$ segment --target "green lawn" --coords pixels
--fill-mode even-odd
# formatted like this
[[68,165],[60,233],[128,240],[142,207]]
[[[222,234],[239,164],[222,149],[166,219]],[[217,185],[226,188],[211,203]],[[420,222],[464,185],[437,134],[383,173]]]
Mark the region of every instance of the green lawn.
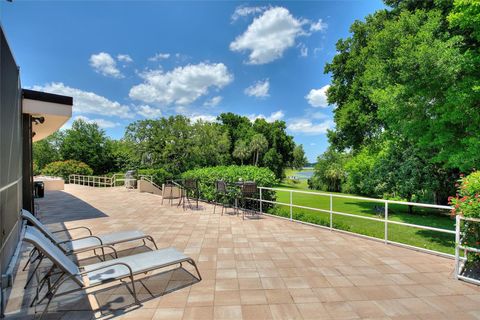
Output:
[[[389,224],[388,231],[388,239],[394,241],[432,250],[448,253],[454,253],[454,235],[435,231],[423,230],[416,228]],[[448,211],[435,209],[414,208],[414,213],[410,214],[407,205],[389,204],[389,220],[439,228],[454,230],[454,220],[449,215]],[[383,219],[384,204],[381,202],[333,197],[333,210],[338,212]],[[385,223],[364,219],[337,215],[333,215],[333,226],[339,229],[383,239]],[[326,210],[330,210],[330,196],[294,193],[292,197],[293,204]],[[327,226],[330,224],[330,215],[327,213],[299,208],[293,208],[293,218],[299,220]],[[268,210],[272,213],[287,217],[291,216],[289,206],[278,205]],[[290,181],[284,181],[278,188],[293,190],[300,190],[308,188],[297,184],[292,185]],[[290,203],[290,191],[277,191],[277,202]],[[321,193],[320,191],[308,190],[310,192]]]

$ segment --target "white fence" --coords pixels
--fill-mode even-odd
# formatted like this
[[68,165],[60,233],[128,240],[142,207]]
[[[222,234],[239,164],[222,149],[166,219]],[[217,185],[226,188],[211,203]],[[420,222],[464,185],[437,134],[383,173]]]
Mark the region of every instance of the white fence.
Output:
[[[472,253],[480,254],[480,249],[469,246],[464,242],[462,236],[464,235],[461,231],[461,226],[462,222],[480,223],[480,219],[471,218],[467,218],[457,215],[456,218],[456,237],[455,241],[456,245],[455,250],[455,274],[456,278],[465,281],[475,284],[480,285],[480,280],[474,279],[467,276],[463,274],[464,269],[466,265],[467,259],[467,255],[469,252]],[[463,256],[461,256],[461,252],[463,252]]]
[[[259,202],[260,212],[263,212],[263,203],[285,206],[289,208],[290,217],[285,219],[297,222],[330,229],[345,233],[353,234],[375,240],[379,240],[379,238],[369,236],[340,229],[334,228],[334,216],[343,216],[384,223],[384,238],[382,239],[384,243],[397,245],[443,256],[454,258],[455,255],[428,249],[394,241],[389,238],[389,225],[397,225],[438,232],[452,235],[452,240],[456,233],[455,230],[451,230],[391,220],[389,218],[389,204],[395,204],[425,208],[447,210],[451,210],[450,206],[428,204],[378,199],[363,197],[351,196],[339,194],[321,193],[277,188],[259,187],[259,199],[255,199]],[[334,210],[334,198],[341,198],[374,202],[383,204],[383,218],[377,217],[372,217],[337,211]],[[321,212],[329,214],[329,226],[324,226],[298,220],[294,219],[293,208],[305,209],[305,210]],[[306,194],[321,197],[327,197],[329,200],[329,209],[324,209],[305,206],[294,204],[293,197],[294,194]],[[266,200],[261,197],[266,190],[277,192],[284,192],[289,193],[289,203]]]
[[[99,176],[79,175],[73,174],[69,176],[69,183],[74,184],[95,187],[113,187],[126,185],[125,184],[126,179],[124,174],[115,174],[110,177],[106,176]],[[150,175],[138,175],[138,179],[144,179],[152,181],[153,177]]]

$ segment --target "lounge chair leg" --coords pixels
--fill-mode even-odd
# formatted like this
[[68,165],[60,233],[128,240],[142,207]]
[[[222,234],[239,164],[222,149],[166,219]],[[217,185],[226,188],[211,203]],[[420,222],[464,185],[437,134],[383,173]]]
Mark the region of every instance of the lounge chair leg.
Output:
[[155,249],[159,250],[158,249],[157,244],[156,243],[153,238],[154,237],[148,236],[147,239],[152,242],[155,247]]
[[29,256],[29,257],[25,265],[22,270],[23,271],[25,271],[27,267],[32,261],[32,257],[37,250],[38,249],[34,248],[30,251]]
[[137,297],[136,290],[134,282],[134,280],[133,276],[130,276],[132,288],[132,292],[133,292],[132,294],[134,298],[135,302],[135,303],[140,304],[140,302]]
[[28,278],[26,283],[24,287],[25,290],[33,278],[43,259],[43,255],[41,255],[39,259],[37,260],[39,260],[32,273]]
[[186,262],[189,262],[195,269],[198,276],[198,278],[197,278],[200,282],[202,279],[202,278],[200,274],[197,266],[194,260],[192,259],[190,259]]

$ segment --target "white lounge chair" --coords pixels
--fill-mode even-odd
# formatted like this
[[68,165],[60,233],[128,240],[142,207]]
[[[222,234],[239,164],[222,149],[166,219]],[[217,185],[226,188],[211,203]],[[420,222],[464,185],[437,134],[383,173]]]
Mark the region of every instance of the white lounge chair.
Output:
[[[91,230],[88,228],[83,226],[62,230],[52,232],[41,222],[27,210],[21,209],[21,217],[29,222],[39,230],[51,241],[66,254],[78,253],[92,251],[93,251],[96,256],[96,250],[100,250],[105,261],[105,248],[110,248],[115,254],[117,257],[116,251],[112,246],[121,243],[142,240],[145,246],[146,244],[145,240],[149,240],[154,245],[155,249],[158,249],[157,245],[152,237],[138,230],[124,231],[99,235],[93,235]],[[55,234],[62,232],[66,232],[78,229],[84,229],[88,231],[88,235],[86,236],[74,239],[64,240],[59,239]],[[34,248],[30,253],[29,258],[23,269],[25,270],[28,265],[38,260],[38,263],[34,271],[38,268],[43,258],[42,255],[34,255],[38,251]],[[28,286],[33,276],[33,272],[26,284]]]
[[[182,267],[182,263],[186,262],[192,265],[195,269],[197,276],[195,276],[186,270],[184,270],[190,274],[198,281],[202,279],[194,260],[173,248],[155,250],[80,267],[73,262],[55,245],[38,230],[28,225],[25,231],[24,241],[31,243],[41,254],[50,260],[53,264],[49,271],[41,278],[37,275],[39,280],[36,295],[33,300],[31,306],[37,301],[37,305],[41,303],[44,299],[47,299],[47,303],[41,317],[47,312],[50,303],[55,296],[60,296],[87,289],[114,281],[119,281],[129,278],[132,289],[132,294],[137,304],[138,302],[134,281],[135,276],[147,273],[151,271],[178,264]],[[68,280],[72,280],[79,287],[58,293],[59,288]],[[44,296],[40,299],[40,293],[47,282],[47,291]]]

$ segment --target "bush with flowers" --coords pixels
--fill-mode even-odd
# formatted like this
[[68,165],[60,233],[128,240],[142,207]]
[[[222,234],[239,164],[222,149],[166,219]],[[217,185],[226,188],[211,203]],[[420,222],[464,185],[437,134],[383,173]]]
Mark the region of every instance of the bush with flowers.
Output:
[[[452,214],[457,215],[455,214],[461,215],[467,218],[473,218],[480,219],[480,171],[476,171],[467,176],[462,176],[459,182],[457,196],[449,198],[449,202],[453,207]],[[476,248],[480,248],[480,222],[472,222],[466,221],[462,226],[462,231],[464,235],[462,238],[462,244]],[[480,261],[480,254],[474,254],[472,253],[468,255],[468,261]]]

